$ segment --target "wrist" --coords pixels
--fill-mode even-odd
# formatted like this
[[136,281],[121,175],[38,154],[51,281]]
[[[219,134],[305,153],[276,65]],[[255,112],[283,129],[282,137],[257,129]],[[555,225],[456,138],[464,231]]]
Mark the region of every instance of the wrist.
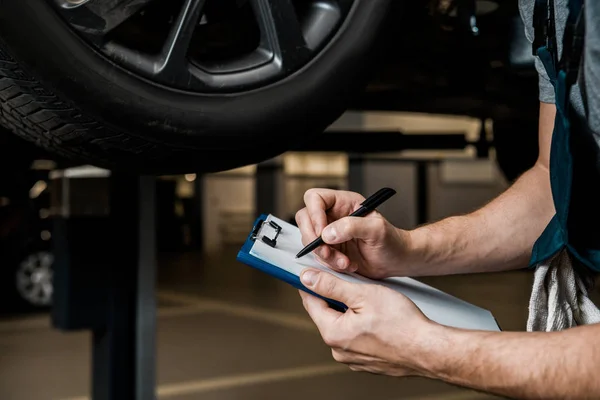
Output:
[[426,225],[420,227],[408,232],[410,238],[407,242],[409,246],[411,265],[410,266],[414,276],[424,276],[443,275],[456,272],[465,262],[465,254],[467,242],[464,241],[468,230],[468,219],[464,217],[450,217],[441,221]]
[[428,321],[425,325],[415,337],[416,350],[414,353],[414,368],[420,376],[435,379],[442,379],[448,363],[448,359],[451,349],[452,337],[458,333],[458,331],[432,321]]
[[409,231],[403,231],[404,252],[403,257],[403,271],[414,277],[418,276],[431,275],[432,262],[435,258],[434,251],[436,251],[436,247],[432,230],[428,225]]
[[415,276],[422,275],[421,267],[425,264],[422,259],[421,255],[422,251],[417,245],[421,246],[422,242],[420,238],[415,238],[415,232],[394,227],[396,236],[392,246],[396,250],[392,258],[394,262],[389,264],[391,268],[386,273],[386,278],[398,276]]

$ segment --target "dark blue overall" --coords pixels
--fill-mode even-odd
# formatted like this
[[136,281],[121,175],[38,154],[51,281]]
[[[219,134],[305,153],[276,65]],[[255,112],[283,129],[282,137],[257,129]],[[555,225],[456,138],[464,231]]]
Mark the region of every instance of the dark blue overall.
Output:
[[567,251],[575,264],[588,267],[582,269],[594,272],[600,271],[600,212],[600,176],[598,172],[597,157],[598,147],[589,132],[587,123],[575,113],[571,105],[569,94],[578,77],[584,37],[584,9],[583,0],[569,0],[569,16],[564,36],[562,56],[559,60],[555,31],[554,0],[536,0],[534,18],[535,38],[533,46],[534,54],[540,58],[554,87],[557,112],[551,145],[550,166],[550,177],[552,194],[556,213],[534,246],[530,262],[530,267],[549,259],[560,251]]

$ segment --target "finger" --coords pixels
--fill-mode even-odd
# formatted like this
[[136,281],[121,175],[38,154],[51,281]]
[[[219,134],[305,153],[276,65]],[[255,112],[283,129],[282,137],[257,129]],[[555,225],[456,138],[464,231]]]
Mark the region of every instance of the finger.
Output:
[[[297,212],[295,218],[301,233],[302,237],[302,244],[306,246],[318,237],[315,231],[314,226],[312,220],[309,215],[307,208],[303,208]],[[315,255],[319,256],[323,262],[327,265],[329,264],[327,260],[329,259],[331,254],[331,248],[327,245],[323,245],[318,248],[314,250]]]
[[362,299],[361,291],[358,284],[354,284],[338,278],[331,274],[314,269],[306,269],[301,274],[301,281],[306,287],[315,293],[326,298],[339,301],[343,303],[350,308]]
[[296,213],[295,218],[297,224],[302,236],[302,244],[306,246],[308,244],[317,238],[312,221],[309,216],[307,208],[303,208]]
[[339,272],[345,272],[352,270],[348,268],[351,266],[351,262],[348,256],[340,251],[334,248],[327,245],[323,245],[320,251],[314,251],[317,257],[323,265],[332,269]]
[[357,248],[349,247],[344,247],[338,248],[324,244],[321,251],[316,250],[315,255],[318,261],[323,265],[338,272],[348,273],[349,272],[356,272],[359,266],[357,261],[352,261],[352,259],[358,260],[361,256],[361,255]]
[[351,352],[345,351],[342,349],[338,349],[334,348],[333,350],[332,348],[332,356],[336,362],[346,364],[350,364],[357,363],[357,360]]
[[330,215],[334,219],[349,215],[365,199],[360,194],[349,192],[345,192],[328,189],[309,189],[304,196],[304,201],[314,225],[316,234],[320,235],[322,230],[328,224],[327,217],[328,210]]
[[317,327],[322,337],[326,337],[330,331],[334,330],[333,325],[341,313],[331,309],[325,301],[315,296],[300,290],[300,295],[302,299],[303,305],[309,315]]
[[363,365],[355,364],[348,364],[349,369],[354,372],[367,372],[366,369],[367,368]]
[[327,217],[326,213],[335,203],[335,195],[332,190],[324,189],[312,189],[305,191],[304,200],[309,216],[311,219],[315,228],[315,232],[318,236],[327,224]]
[[338,348],[332,348],[332,354],[333,358],[338,362],[346,364],[358,364],[363,365],[370,364],[374,365],[384,363],[386,361],[378,357],[373,356],[355,352],[351,350],[349,350]]
[[385,219],[379,216],[375,216],[371,218],[351,217],[346,217],[338,220],[332,223],[325,228],[322,233],[322,237],[324,242],[331,245],[340,244],[355,239],[360,239],[369,242],[376,242],[382,239],[386,233],[387,223]]

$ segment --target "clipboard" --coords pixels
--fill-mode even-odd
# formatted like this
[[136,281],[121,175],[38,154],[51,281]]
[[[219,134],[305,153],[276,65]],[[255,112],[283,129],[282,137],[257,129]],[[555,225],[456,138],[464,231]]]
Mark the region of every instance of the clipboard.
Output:
[[299,228],[270,214],[263,214],[256,220],[252,230],[237,255],[237,261],[259,270],[294,287],[323,299],[333,308],[341,312],[347,311],[347,306],[339,301],[322,297],[304,286],[299,277],[305,268],[315,268],[331,274],[339,278],[353,283],[382,285],[405,295],[430,319],[441,324],[457,328],[494,331],[501,330],[494,317],[490,311],[469,303],[411,278],[390,278],[376,281],[354,273],[339,273],[320,264],[312,253],[298,259],[294,257],[303,247]]
[[[272,264],[259,256],[256,251],[258,249],[253,250],[257,240],[270,246],[276,248],[278,239],[285,226],[286,232],[290,231],[289,227],[299,229],[288,223],[282,224],[283,221],[275,221],[275,217],[263,213],[255,222],[253,229],[237,256],[238,261],[257,269],[282,281],[287,283],[295,288],[306,292],[323,299],[333,308],[341,312],[347,311],[347,306],[340,302],[325,298],[311,291],[302,284],[298,274],[293,273],[279,266]],[[276,233],[270,236],[265,232],[269,227]]]

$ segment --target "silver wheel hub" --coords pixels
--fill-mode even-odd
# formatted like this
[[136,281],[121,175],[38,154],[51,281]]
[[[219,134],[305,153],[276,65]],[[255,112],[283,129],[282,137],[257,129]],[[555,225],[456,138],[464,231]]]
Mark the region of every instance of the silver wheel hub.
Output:
[[48,306],[52,303],[53,285],[53,271],[52,267],[54,260],[52,253],[41,251],[29,255],[20,263],[16,273],[16,284],[17,290],[22,298],[31,304],[38,306]]

